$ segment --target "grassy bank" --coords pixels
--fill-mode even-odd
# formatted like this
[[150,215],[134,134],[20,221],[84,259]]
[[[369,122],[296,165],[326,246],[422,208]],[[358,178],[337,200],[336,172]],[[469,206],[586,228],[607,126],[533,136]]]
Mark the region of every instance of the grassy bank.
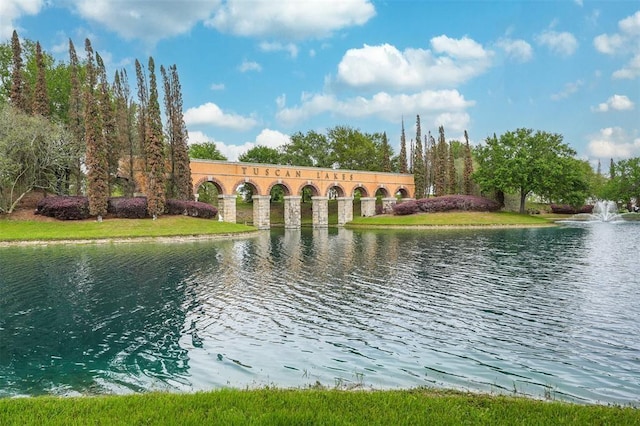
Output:
[[467,212],[453,211],[455,212],[417,214],[404,216],[385,215],[370,217],[356,217],[348,226],[363,227],[400,227],[433,226],[545,226],[552,225],[553,221],[549,217],[544,217],[506,212],[491,213],[485,212]]
[[42,221],[20,220],[0,220],[0,241],[8,242],[15,241],[62,240],[84,240],[153,237],[161,237],[209,235],[252,232],[255,228],[243,225],[182,216],[161,216],[158,220],[144,219],[107,219],[99,223],[95,220],[75,221]]
[[491,424],[572,425],[640,425],[640,411],[636,409],[606,406],[588,406],[514,398],[430,390],[383,391],[290,390],[263,389],[251,391],[228,390],[191,394],[173,394],[157,393],[142,395],[69,398],[44,397],[0,400],[0,424],[7,425],[40,424],[54,425],[117,424],[170,424],[191,425],[214,424],[235,425],[257,424],[404,425],[433,424]]

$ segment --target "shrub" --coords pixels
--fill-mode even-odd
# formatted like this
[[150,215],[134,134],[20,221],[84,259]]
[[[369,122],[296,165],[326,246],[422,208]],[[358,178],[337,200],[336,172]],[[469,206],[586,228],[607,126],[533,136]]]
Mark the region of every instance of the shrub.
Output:
[[399,215],[407,215],[421,212],[430,213],[452,211],[478,211],[489,212],[501,210],[499,202],[482,197],[466,195],[448,195],[439,197],[427,198],[403,202],[394,206],[394,214]]
[[88,198],[83,196],[54,196],[50,197],[43,197],[37,204],[35,214],[49,217],[53,217],[60,220],[81,220],[89,218],[89,207]]
[[218,212],[217,208],[206,203],[195,201],[187,201],[172,199],[168,199],[165,204],[165,213],[169,215],[187,215],[192,217],[209,218],[207,219],[214,218]]
[[108,203],[108,207],[107,211],[119,218],[141,219],[147,217],[147,201],[146,197],[135,197],[131,198],[123,197],[110,197]]
[[579,208],[568,205],[551,204],[550,206],[552,213],[561,214],[569,214],[588,213],[592,213],[594,205],[585,205]]

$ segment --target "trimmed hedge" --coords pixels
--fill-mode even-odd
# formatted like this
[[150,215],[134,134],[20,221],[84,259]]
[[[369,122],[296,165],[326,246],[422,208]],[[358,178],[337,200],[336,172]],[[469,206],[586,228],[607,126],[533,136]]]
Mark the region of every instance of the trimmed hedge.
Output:
[[592,213],[594,206],[592,205],[585,205],[579,208],[576,208],[572,206],[568,205],[551,204],[550,207],[552,213],[561,214],[567,214]]
[[108,199],[108,207],[107,211],[119,218],[129,218],[133,219],[138,218],[144,218],[148,216],[147,207],[147,201],[146,197],[135,197],[131,198],[123,197],[113,197]]
[[213,218],[217,215],[218,211],[215,207],[203,202],[178,200],[174,199],[168,199],[165,204],[165,214],[172,215],[187,215],[192,217],[209,218],[207,219]]
[[452,211],[474,211],[491,212],[500,210],[501,207],[499,203],[493,200],[482,197],[466,195],[449,195],[445,196],[420,199],[403,202],[394,206],[393,209],[395,215],[408,215],[418,213],[430,213]]
[[53,196],[51,197],[43,197],[37,204],[35,214],[55,218],[61,220],[81,220],[89,218],[89,205],[88,198],[84,196]]

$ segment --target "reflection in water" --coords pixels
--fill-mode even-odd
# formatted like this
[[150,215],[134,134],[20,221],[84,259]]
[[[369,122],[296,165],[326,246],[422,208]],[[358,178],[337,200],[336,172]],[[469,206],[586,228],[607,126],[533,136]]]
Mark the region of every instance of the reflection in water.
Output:
[[379,388],[405,388],[426,385],[496,392],[513,392],[587,402],[639,403],[640,378],[640,281],[636,275],[637,256],[624,241],[640,238],[640,226],[621,224],[557,229],[362,232],[347,230],[273,230],[245,240],[146,245],[65,246],[1,249],[0,257],[0,396],[23,394],[119,393],[151,389],[186,390],[255,386],[361,385]]

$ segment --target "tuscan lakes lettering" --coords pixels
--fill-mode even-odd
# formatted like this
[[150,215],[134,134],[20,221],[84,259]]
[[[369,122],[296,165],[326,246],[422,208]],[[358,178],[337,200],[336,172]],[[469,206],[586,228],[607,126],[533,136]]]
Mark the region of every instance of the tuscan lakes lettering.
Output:
[[[296,170],[275,168],[247,167],[241,167],[243,175],[263,176],[267,177],[271,176],[280,177],[289,177],[302,178],[300,170]],[[320,180],[349,181],[353,181],[353,174],[347,173],[333,172],[323,171],[321,170],[316,172],[316,179]]]

